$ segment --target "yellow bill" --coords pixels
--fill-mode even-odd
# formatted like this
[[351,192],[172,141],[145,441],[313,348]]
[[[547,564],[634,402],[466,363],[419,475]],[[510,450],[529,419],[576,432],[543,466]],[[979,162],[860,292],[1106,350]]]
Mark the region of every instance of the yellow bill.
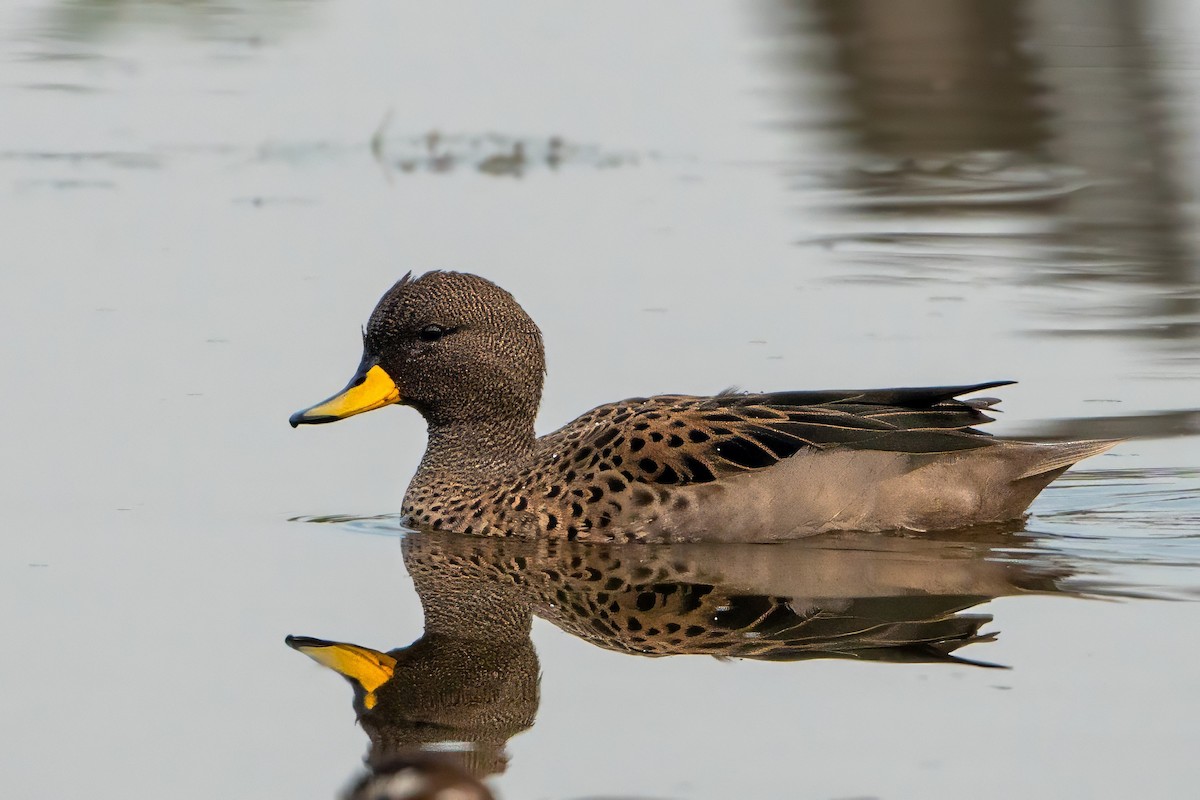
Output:
[[319,424],[331,422],[393,404],[401,402],[401,392],[391,377],[380,365],[365,361],[343,391],[313,406],[294,413],[289,419],[291,426],[296,427],[302,424]]
[[393,677],[397,659],[385,653],[357,645],[323,640],[308,637],[288,636],[284,641],[291,647],[340,674],[362,688],[364,692],[363,704],[366,709],[372,709],[377,703],[375,691]]

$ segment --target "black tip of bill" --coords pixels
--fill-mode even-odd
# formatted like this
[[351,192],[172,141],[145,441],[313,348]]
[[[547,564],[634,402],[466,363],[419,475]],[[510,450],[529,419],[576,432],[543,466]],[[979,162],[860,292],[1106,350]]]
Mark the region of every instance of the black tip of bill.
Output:
[[315,415],[309,416],[307,409],[293,413],[288,420],[291,427],[295,428],[303,424],[323,424],[331,422],[338,421],[340,417],[329,415]]
[[321,647],[329,645],[327,641],[306,636],[287,635],[285,638],[285,644],[294,649],[299,649],[303,647]]

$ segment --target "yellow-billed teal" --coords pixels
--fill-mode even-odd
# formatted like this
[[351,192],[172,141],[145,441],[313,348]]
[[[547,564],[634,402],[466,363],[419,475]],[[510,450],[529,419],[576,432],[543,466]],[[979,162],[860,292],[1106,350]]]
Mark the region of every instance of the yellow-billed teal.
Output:
[[543,387],[544,355],[540,330],[510,294],[480,276],[441,271],[401,278],[379,301],[363,333],[363,354],[357,373],[342,392],[289,418],[292,425],[326,423],[399,402],[416,408],[428,423],[428,446],[401,508],[411,525],[481,535],[629,541],[771,541],[832,530],[945,529],[1018,518],[1045,486],[1078,460],[1107,451],[1116,441],[1036,443],[994,438],[973,427],[991,420],[984,412],[995,399],[957,400],[958,396],[1011,383],[1002,381],[960,386],[722,394],[709,397],[670,395],[628,399],[596,408],[546,436],[536,438],[533,426]]

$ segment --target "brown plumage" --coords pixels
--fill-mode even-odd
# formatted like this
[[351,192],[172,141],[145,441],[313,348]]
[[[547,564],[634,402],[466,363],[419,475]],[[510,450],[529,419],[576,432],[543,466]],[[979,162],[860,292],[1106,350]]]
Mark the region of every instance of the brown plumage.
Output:
[[991,420],[984,412],[995,400],[957,400],[959,396],[1010,383],[1006,381],[949,387],[811,391],[634,398],[598,407],[543,438],[534,437],[533,424],[541,396],[544,359],[540,330],[506,291],[475,275],[433,271],[416,279],[406,276],[382,297],[364,331],[364,355],[356,376],[341,394],[292,416],[292,425],[327,422],[393,403],[412,405],[429,425],[429,446],[404,499],[403,512],[412,525],[481,535],[629,541],[770,541],[832,530],[945,529],[1019,517],[1038,493],[1072,463],[1111,448],[1115,441],[1091,441],[1044,444],[996,439],[974,428]]

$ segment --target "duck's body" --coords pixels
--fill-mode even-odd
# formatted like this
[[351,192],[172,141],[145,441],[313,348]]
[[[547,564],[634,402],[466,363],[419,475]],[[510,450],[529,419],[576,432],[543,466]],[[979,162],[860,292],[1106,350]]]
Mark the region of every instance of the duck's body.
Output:
[[1039,492],[1074,462],[1109,449],[1115,442],[1093,441],[1041,444],[993,438],[973,428],[992,419],[982,412],[996,401],[955,398],[1009,382],[948,387],[636,398],[598,407],[543,438],[533,436],[544,366],[540,332],[507,292],[476,276],[437,272],[398,282],[379,303],[364,334],[364,354],[359,373],[342,394],[293,416],[292,425],[330,421],[399,401],[415,406],[429,422],[429,446],[404,499],[403,513],[413,525],[480,535],[635,541],[771,541],[833,530],[946,529],[1020,517]]
[[988,402],[960,402],[953,397],[997,385],[979,386],[698,397],[670,396],[636,398],[597,408],[537,441],[527,453],[495,468],[450,470],[422,464],[406,495],[402,512],[414,525],[484,535],[553,536],[572,540],[763,541],[791,538],[831,530],[941,529],[1016,518],[1043,488],[1076,460],[1110,448],[1111,442],[1040,444],[995,439],[970,428],[990,420],[981,410]]

